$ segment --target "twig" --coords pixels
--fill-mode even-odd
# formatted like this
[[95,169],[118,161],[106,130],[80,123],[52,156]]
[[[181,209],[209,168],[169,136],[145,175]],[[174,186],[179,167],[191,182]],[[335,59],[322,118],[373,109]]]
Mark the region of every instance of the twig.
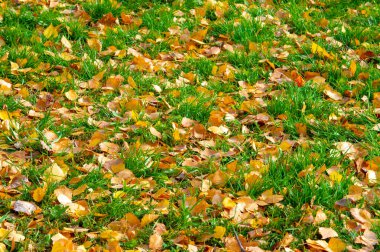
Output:
[[246,251],[243,246],[238,236],[238,234],[234,228],[235,227],[232,227],[235,237],[240,248],[240,252],[246,252]]

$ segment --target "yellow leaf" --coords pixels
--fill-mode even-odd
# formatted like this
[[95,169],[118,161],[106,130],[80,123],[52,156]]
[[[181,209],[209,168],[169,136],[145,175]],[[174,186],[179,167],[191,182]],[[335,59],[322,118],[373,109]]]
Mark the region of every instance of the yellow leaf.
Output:
[[3,240],[8,237],[8,236],[10,232],[11,231],[4,228],[0,228],[0,240]]
[[0,252],[6,252],[7,251],[6,246],[5,244],[0,242]]
[[65,95],[67,99],[71,101],[75,101],[78,97],[77,93],[73,90],[70,90],[66,92]]
[[222,203],[224,208],[231,209],[236,206],[236,203],[232,201],[232,199],[228,197],[227,197],[223,199]]
[[336,171],[334,171],[330,173],[329,176],[331,180],[331,181],[335,182],[339,182],[341,181],[343,176],[339,173]]
[[251,51],[252,53],[252,51],[256,52],[260,51],[259,50],[257,43],[251,42],[250,40],[249,45],[249,51]]
[[129,85],[133,88],[137,88],[135,87],[137,86],[134,80],[130,75],[127,80]]
[[328,247],[333,251],[331,252],[341,252],[345,250],[346,246],[346,244],[338,238],[331,238],[328,243]]
[[119,241],[124,236],[119,232],[111,230],[106,230],[104,231],[100,234],[100,238],[108,240],[115,240]]
[[157,219],[160,216],[156,214],[147,214],[145,215],[144,215],[141,221],[141,227],[143,227]]
[[62,168],[56,163],[54,163],[54,164],[45,170],[44,175],[46,181],[49,182],[58,182],[62,181],[66,178],[67,174],[67,170]]
[[59,26],[55,27],[51,24],[50,24],[48,28],[45,29],[43,33],[46,38],[50,38],[51,37],[55,38],[58,37],[58,32]]
[[17,71],[19,69],[19,65],[17,63],[10,61],[11,69],[11,71]]
[[312,43],[311,50],[313,54],[319,54],[317,55],[322,56],[329,59],[334,59],[334,57],[330,54],[323,48],[317,44],[316,43]]
[[226,230],[226,228],[221,226],[216,226],[214,230],[214,238],[218,239],[222,239],[224,237]]
[[178,129],[175,129],[173,133],[173,137],[175,141],[180,141],[181,140],[180,133]]
[[11,116],[8,111],[2,110],[0,110],[0,120],[6,121],[4,120],[10,120]]
[[126,193],[122,191],[117,191],[113,193],[113,198],[122,198],[126,196]]
[[59,54],[59,57],[66,61],[69,61],[78,59],[78,57],[75,57],[77,56],[71,54],[67,52],[63,52]]
[[134,110],[132,110],[131,113],[131,117],[133,121],[137,122],[139,117],[138,113]]
[[148,126],[148,122],[146,121],[137,121],[135,125],[141,127],[146,128]]
[[106,139],[107,137],[105,133],[100,131],[95,131],[97,132],[94,132],[90,140],[89,141],[88,147],[89,146],[91,148],[95,147],[100,143]]
[[40,187],[36,188],[33,192],[33,195],[32,196],[34,200],[34,201],[39,202],[41,202],[44,197],[46,193],[46,189],[48,188],[45,187]]

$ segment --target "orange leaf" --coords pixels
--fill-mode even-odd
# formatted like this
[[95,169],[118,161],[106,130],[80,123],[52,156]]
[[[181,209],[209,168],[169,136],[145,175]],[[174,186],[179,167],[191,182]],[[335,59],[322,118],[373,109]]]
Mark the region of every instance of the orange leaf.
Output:
[[357,68],[356,62],[353,60],[351,60],[349,69],[352,77],[353,76],[354,76],[356,72]]

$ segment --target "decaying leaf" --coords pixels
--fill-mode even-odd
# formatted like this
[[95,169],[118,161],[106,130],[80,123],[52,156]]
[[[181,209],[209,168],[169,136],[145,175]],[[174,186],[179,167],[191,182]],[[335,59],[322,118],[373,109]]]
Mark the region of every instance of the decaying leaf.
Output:
[[34,203],[25,201],[18,200],[13,202],[12,202],[11,206],[12,210],[13,210],[19,213],[23,213],[27,215],[31,215],[38,210],[38,208]]

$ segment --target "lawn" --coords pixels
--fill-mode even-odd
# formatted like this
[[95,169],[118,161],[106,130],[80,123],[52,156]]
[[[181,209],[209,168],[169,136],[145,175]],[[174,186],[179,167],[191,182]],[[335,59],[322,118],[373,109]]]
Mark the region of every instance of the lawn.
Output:
[[90,1],[60,0],[13,0],[0,2],[0,251],[237,251],[322,251],[331,252],[354,251],[380,251],[380,5],[378,1],[298,0],[173,0],[94,0]]

